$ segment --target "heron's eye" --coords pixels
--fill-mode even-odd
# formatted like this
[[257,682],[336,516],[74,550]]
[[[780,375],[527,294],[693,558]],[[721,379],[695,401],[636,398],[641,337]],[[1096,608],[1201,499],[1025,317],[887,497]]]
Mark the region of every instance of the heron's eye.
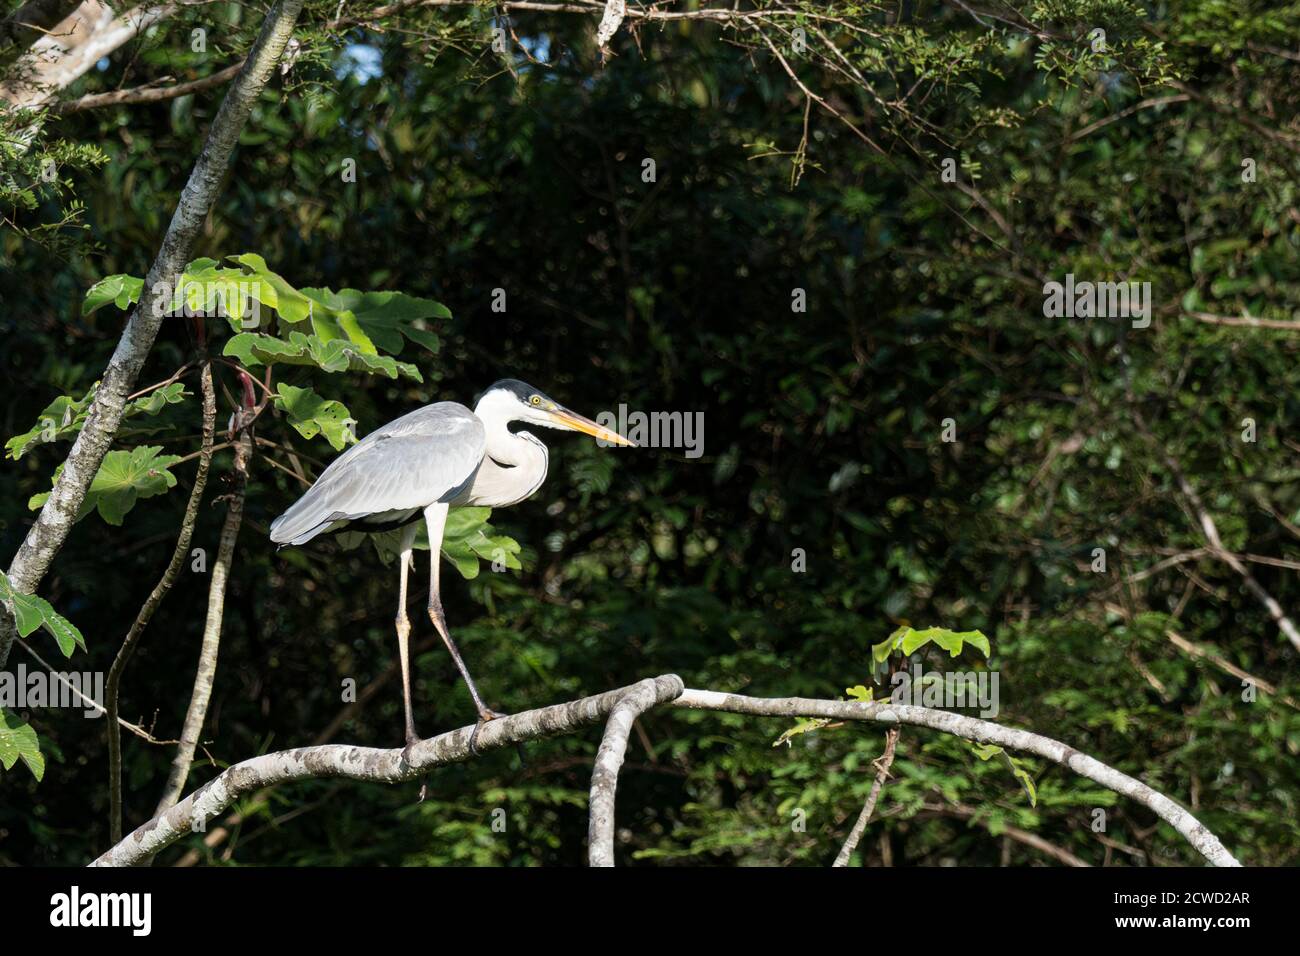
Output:
[[542,401],[539,395],[533,395],[530,399],[530,403],[534,406],[540,406]]

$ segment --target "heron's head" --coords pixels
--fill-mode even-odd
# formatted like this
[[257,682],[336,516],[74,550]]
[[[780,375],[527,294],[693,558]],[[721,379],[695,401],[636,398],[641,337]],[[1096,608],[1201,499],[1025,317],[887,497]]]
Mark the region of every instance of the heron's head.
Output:
[[636,443],[601,425],[560,405],[540,390],[516,379],[503,379],[490,386],[476,401],[475,412],[481,418],[494,418],[505,421],[521,421],[555,429],[581,432],[611,444],[636,447]]

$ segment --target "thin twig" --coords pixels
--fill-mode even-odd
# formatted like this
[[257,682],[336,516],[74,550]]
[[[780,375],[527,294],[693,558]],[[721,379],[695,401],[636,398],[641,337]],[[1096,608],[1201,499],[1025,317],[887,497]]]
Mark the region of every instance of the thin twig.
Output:
[[54,112],[65,114],[110,106],[162,102],[204,91],[228,82],[242,69],[244,61],[240,60],[221,70],[201,78],[169,86],[161,86],[154,82],[127,89],[83,96],[77,99],[60,103],[54,107]]
[[[47,670],[52,677],[64,686],[87,706],[93,709],[97,714],[106,715],[107,709],[80,690],[62,673],[58,671],[46,661],[22,638],[15,638],[15,642]],[[117,725],[125,728],[146,741],[153,744],[165,745],[177,743],[176,741],[163,740],[155,737],[142,727],[120,718],[115,719]]]
[[207,611],[198,665],[178,749],[155,815],[163,813],[174,805],[183,790],[197,748],[214,682],[221,634],[224,620],[224,601],[235,545],[242,523],[249,464],[253,446],[246,410],[240,406],[235,414],[241,423],[235,443],[233,472],[234,490],[225,497],[229,505],[219,540],[217,555],[211,573]]
[[900,731],[896,728],[891,728],[886,733],[885,753],[875,762],[877,772],[864,805],[854,825],[832,865],[834,867],[846,867],[862,836],[873,812],[895,756],[895,750]]
[[206,486],[214,445],[216,406],[210,363],[205,361],[199,369],[203,407],[203,437],[195,479],[172,555],[162,576],[140,609],[115,657],[106,679],[106,711],[110,719],[107,727],[109,762],[110,810],[110,835],[114,842],[121,840],[122,820],[121,742],[118,726],[120,681],[124,670],[152,617],[173,585],[189,552],[199,508]]

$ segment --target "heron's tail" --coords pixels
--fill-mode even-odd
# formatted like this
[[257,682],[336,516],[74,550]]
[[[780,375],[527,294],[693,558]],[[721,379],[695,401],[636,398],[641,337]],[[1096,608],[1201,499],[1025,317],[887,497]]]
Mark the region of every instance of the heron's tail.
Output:
[[323,514],[314,487],[271,523],[270,540],[282,547],[290,545],[301,545],[328,529],[335,519],[332,515]]

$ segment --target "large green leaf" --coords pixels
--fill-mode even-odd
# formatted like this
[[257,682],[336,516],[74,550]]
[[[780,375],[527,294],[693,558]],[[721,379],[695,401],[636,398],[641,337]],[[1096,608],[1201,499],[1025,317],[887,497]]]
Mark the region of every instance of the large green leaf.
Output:
[[935,627],[919,630],[906,626],[897,628],[885,641],[872,646],[873,659],[878,662],[884,662],[893,651],[898,650],[904,656],[908,656],[932,642],[949,652],[950,657],[957,658],[967,644],[979,649],[987,659],[991,651],[989,639],[980,631],[955,632],[945,628]]
[[[271,270],[262,255],[247,253],[228,257],[237,267],[222,266],[216,259],[202,258],[189,263],[167,306],[172,313],[186,309],[199,314],[225,314],[237,338],[254,330],[243,322],[251,300],[274,311],[289,339],[255,343],[245,340],[225,351],[248,364],[312,364],[330,371],[358,370],[395,376],[398,371],[420,380],[412,366],[379,357],[381,352],[399,355],[407,339],[436,354],[440,347],[439,337],[428,327],[428,320],[450,318],[451,312],[439,302],[394,291],[371,292],[345,288],[336,293],[328,288],[295,288],[286,278]],[[141,298],[143,279],[116,274],[101,280],[88,292],[82,311],[86,315],[112,301],[123,309]],[[284,326],[305,326],[310,332]]]
[[[109,451],[88,490],[76,520],[80,520],[95,508],[103,519],[111,525],[120,526],[125,516],[140,498],[147,498],[164,493],[176,484],[176,477],[167,469],[180,460],[180,456],[168,455],[160,457],[161,446],[140,446],[130,450]],[[33,510],[40,508],[49,497],[49,492],[32,496],[28,507]],[[55,481],[62,470],[61,465],[55,475]]]
[[4,574],[0,572],[0,599],[12,607],[17,631],[21,637],[26,637],[39,628],[43,628],[54,637],[65,657],[70,657],[77,647],[86,650],[86,644],[80,632],[70,621],[58,614],[44,598],[15,590]]
[[311,315],[313,307],[311,299],[295,288],[279,275],[271,271],[262,256],[251,253],[227,257],[245,267],[246,272],[262,280],[261,293],[261,304],[274,308],[283,321],[296,324],[308,319]]
[[[441,553],[465,579],[478,577],[481,561],[491,566],[496,561],[503,567],[518,570],[523,567],[518,557],[522,547],[513,538],[495,533],[488,521],[492,509],[484,507],[451,508],[444,532]],[[347,550],[359,546],[366,537],[370,538],[382,562],[389,565],[398,557],[401,529],[382,533],[348,532],[338,535],[339,544]],[[427,530],[422,520],[413,545],[415,550],[429,550]]]
[[290,333],[287,340],[265,334],[248,332],[237,334],[228,341],[223,351],[224,355],[237,358],[246,366],[282,364],[313,366],[328,372],[361,371],[371,374],[382,374],[395,379],[400,373],[417,381],[423,380],[419,370],[412,364],[398,361],[390,357],[360,352],[355,344],[345,339],[323,340],[316,336],[295,331]]
[[43,778],[45,766],[44,758],[40,751],[38,738],[34,729],[14,713],[6,708],[0,708],[0,765],[5,770],[11,769],[20,757],[38,782]]
[[[35,425],[28,431],[9,439],[5,446],[9,458],[16,460],[38,445],[73,438],[82,428],[98,387],[98,382],[78,400],[66,395],[57,397],[40,414]],[[128,403],[123,410],[123,419],[143,414],[155,416],[167,405],[181,403],[188,394],[182,382],[175,382]]]
[[435,353],[441,348],[438,336],[426,328],[425,319],[450,319],[451,312],[438,302],[392,291],[366,292],[345,288],[336,293],[327,288],[301,290],[338,314],[350,317],[371,341],[380,349],[394,355],[400,353],[404,345],[403,337]]
[[86,316],[111,302],[118,308],[123,310],[139,300],[143,287],[144,279],[123,274],[116,274],[104,278],[95,283],[87,293],[82,305],[82,315]]
[[277,408],[285,412],[291,425],[304,437],[309,439],[321,434],[336,450],[341,450],[348,444],[356,441],[353,427],[356,423],[345,406],[340,402],[322,397],[313,390],[279,383],[274,403]]

